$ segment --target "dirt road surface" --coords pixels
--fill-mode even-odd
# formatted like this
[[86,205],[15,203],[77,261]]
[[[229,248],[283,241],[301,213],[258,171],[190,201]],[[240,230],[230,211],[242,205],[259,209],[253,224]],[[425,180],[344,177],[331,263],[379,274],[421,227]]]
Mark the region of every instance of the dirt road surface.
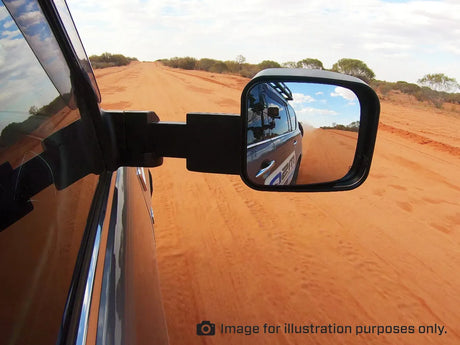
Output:
[[[153,169],[155,225],[162,290],[171,344],[445,344],[460,344],[460,185],[460,113],[435,109],[402,97],[382,102],[381,122],[371,174],[363,186],[351,192],[309,194],[256,192],[245,186],[238,176],[205,174],[186,171],[184,159],[166,159],[163,166]],[[137,63],[126,67],[98,70],[97,75],[105,109],[155,110],[163,121],[185,121],[186,112],[199,111],[239,113],[240,96],[247,79],[195,71],[172,70],[153,63]],[[339,326],[351,326],[351,334],[285,334],[284,323],[299,325],[332,325],[327,332],[339,331]],[[399,334],[356,334],[356,326],[413,326],[399,329]],[[259,325],[259,334],[220,334],[221,325]],[[206,319],[216,324],[216,336],[196,336],[196,324]],[[264,334],[263,324],[279,326],[278,333]]]
[[[357,133],[338,130],[312,129],[305,129],[302,141],[302,156],[297,183],[304,184],[327,182],[337,180],[345,176],[350,169],[353,162],[357,141]],[[305,125],[304,128],[309,128]]]

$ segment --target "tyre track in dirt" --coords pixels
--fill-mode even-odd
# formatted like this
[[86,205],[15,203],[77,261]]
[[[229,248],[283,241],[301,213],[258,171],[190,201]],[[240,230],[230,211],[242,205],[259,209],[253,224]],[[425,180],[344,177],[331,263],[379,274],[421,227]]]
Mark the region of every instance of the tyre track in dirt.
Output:
[[447,152],[457,157],[460,157],[460,147],[457,147],[440,142],[432,140],[427,137],[405,130],[401,129],[383,123],[379,123],[379,130],[386,131],[399,136],[407,139],[413,142],[417,142],[418,144],[430,146],[441,151]]

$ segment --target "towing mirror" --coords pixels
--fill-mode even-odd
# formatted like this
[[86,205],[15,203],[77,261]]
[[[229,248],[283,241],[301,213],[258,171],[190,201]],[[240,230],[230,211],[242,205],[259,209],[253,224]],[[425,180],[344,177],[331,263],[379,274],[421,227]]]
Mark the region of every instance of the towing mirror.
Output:
[[260,72],[243,90],[241,105],[242,127],[242,167],[241,176],[247,185],[258,190],[299,191],[336,191],[353,189],[363,183],[369,172],[375,141],[380,107],[378,98],[373,90],[361,80],[350,76],[321,70],[291,69],[271,69]]
[[161,165],[164,157],[185,158],[188,171],[230,174],[239,174],[245,183],[254,189],[272,191],[336,191],[354,189],[364,182],[369,172],[375,143],[380,106],[375,92],[364,82],[351,76],[320,70],[292,69],[269,69],[261,72],[246,86],[242,93],[241,114],[188,113],[186,123],[161,122],[154,112],[101,111],[101,139],[103,155],[100,156],[99,146],[93,141],[74,141],[75,136],[83,140],[87,125],[81,119],[55,132],[43,140],[43,152],[16,167],[7,161],[0,165],[0,209],[7,210],[5,219],[0,219],[0,231],[32,211],[31,197],[53,183],[58,190],[66,188],[90,173],[100,174],[106,169],[113,172],[121,166],[144,167],[155,167]]

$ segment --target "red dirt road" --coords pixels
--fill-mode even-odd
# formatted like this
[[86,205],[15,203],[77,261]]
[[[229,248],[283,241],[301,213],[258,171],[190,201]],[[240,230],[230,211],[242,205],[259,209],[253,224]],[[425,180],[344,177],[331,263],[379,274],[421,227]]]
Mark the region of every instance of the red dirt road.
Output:
[[[438,110],[402,99],[382,102],[381,124],[370,177],[359,189],[348,192],[313,194],[256,192],[245,186],[238,176],[205,174],[186,171],[184,159],[165,159],[163,166],[153,169],[155,225],[161,283],[171,344],[440,344],[449,345],[460,344],[460,197],[460,113]],[[103,108],[110,109],[154,110],[163,121],[185,121],[186,112],[199,111],[239,113],[240,94],[247,80],[240,77],[193,71],[172,70],[153,63],[138,63],[125,67],[96,71],[103,98]],[[300,325],[351,325],[352,334],[285,334],[284,323]],[[414,333],[355,335],[356,326],[413,326]],[[221,325],[258,325],[259,334],[219,334]],[[216,324],[216,336],[202,337],[196,335],[196,323],[207,319]],[[264,334],[264,323],[280,327],[278,333]],[[434,334],[419,334],[433,325]]]
[[302,158],[297,181],[298,184],[308,184],[313,183],[328,182],[340,179],[346,175],[352,165],[357,143],[357,133],[337,130],[311,129],[304,125],[304,134],[302,140]]

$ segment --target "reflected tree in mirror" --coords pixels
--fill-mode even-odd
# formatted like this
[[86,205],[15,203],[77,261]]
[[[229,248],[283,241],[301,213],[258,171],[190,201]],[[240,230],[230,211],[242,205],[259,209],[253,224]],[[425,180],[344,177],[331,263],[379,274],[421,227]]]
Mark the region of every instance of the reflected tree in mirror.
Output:
[[352,166],[356,149],[361,113],[359,99],[351,90],[337,85],[293,82],[272,82],[255,84],[249,91],[247,98],[247,176],[253,182],[260,185],[303,185],[336,181],[345,176]]

